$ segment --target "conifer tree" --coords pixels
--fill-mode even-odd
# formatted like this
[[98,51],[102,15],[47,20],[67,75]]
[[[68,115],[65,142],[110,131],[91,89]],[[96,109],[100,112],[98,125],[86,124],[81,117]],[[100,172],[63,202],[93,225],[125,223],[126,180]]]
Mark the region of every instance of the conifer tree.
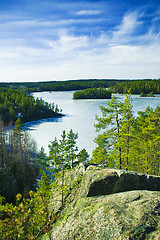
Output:
[[57,169],[59,168],[60,160],[60,151],[59,144],[57,138],[55,138],[54,141],[49,142],[52,143],[48,145],[49,149],[49,155],[48,159],[49,159],[51,164],[55,166],[54,167]]
[[76,140],[78,137],[78,133],[74,133],[72,129],[67,133],[67,149],[66,147],[67,153],[67,160],[70,164],[72,169],[73,167],[73,165],[75,160],[77,156],[76,152],[78,151],[78,147],[76,145]]
[[[100,106],[100,109],[102,113],[102,117],[100,117],[96,116],[96,120],[99,122],[95,125],[97,131],[100,132],[103,128],[105,132],[105,134],[99,134],[98,141],[99,148],[104,149],[105,149],[105,152],[109,152],[110,153],[110,157],[114,156],[114,160],[117,167],[122,168],[122,153],[121,144],[117,145],[117,140],[120,144],[120,140],[121,134],[120,136],[121,123],[122,103],[119,102],[115,96],[113,96],[111,100],[107,105],[109,105],[106,107]],[[104,142],[104,147],[100,146],[99,142]],[[102,141],[99,140],[102,139]],[[105,142],[104,140],[105,137]]]
[[36,177],[38,172],[38,168],[35,164],[36,148],[35,142],[30,139],[27,133],[21,129],[21,121],[19,118],[16,123],[15,128],[7,134],[3,131],[1,131],[0,154],[0,160],[1,164],[0,173],[0,193],[10,202],[15,202],[15,197],[17,193],[25,194],[26,191],[35,189],[36,185]]
[[59,188],[61,192],[61,197],[62,209],[64,205],[65,193],[65,172],[66,168],[74,167],[73,166],[74,161],[77,156],[76,152],[78,149],[76,145],[76,139],[78,138],[78,134],[73,132],[72,128],[67,135],[65,130],[63,130],[61,137],[62,138],[58,141],[55,137],[55,140],[51,142],[51,143],[49,146],[50,151],[49,152],[49,156],[48,158],[50,163],[48,164],[51,165],[51,163],[54,167],[53,172],[54,170],[55,179],[58,178],[59,180],[59,174],[61,177],[61,184],[59,184]]
[[134,121],[133,113],[132,109],[133,107],[131,104],[132,101],[131,94],[128,90],[128,92],[126,95],[126,97],[124,103],[121,108],[122,111],[121,112],[122,119],[121,130],[121,136],[118,142],[122,149],[122,155],[124,160],[124,169],[125,167],[127,171],[129,167],[129,158],[130,150],[132,143],[132,128]]
[[159,128],[160,122],[160,109],[158,106],[155,110],[151,109],[148,107],[143,113],[142,111],[138,113],[139,115],[136,120],[136,123],[134,127],[134,139],[132,153],[132,168],[137,171],[142,172],[149,174],[155,174],[159,175],[160,171],[160,126]]
[[47,158],[47,153],[46,155],[44,147],[41,147],[38,157],[37,162],[38,165],[44,169],[45,167],[49,166]]
[[106,166],[111,167],[112,164],[110,164],[109,159],[109,143],[108,136],[106,132],[102,132],[104,133],[98,135],[94,140],[94,142],[99,146],[95,148],[92,153],[92,157],[90,161],[91,163],[102,164]]
[[84,147],[77,155],[77,156],[78,163],[87,163],[89,160],[89,155],[86,149]]

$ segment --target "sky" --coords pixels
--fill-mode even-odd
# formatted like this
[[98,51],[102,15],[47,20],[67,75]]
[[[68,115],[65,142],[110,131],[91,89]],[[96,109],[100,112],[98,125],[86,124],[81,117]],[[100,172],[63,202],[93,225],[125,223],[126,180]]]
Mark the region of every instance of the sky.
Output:
[[90,79],[142,79],[147,78],[152,79],[156,79],[160,78],[160,0],[104,0],[106,1],[97,0],[0,0],[0,82],[50,81],[55,80],[59,81],[63,80]]

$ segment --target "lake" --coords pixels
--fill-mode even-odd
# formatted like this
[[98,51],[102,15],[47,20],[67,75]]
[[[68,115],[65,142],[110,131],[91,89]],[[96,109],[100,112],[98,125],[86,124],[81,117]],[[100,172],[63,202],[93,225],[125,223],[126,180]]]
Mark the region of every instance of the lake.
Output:
[[[53,103],[57,104],[59,108],[63,109],[62,113],[66,115],[65,116],[58,118],[47,119],[31,122],[25,124],[25,128],[29,131],[31,136],[35,139],[39,150],[42,145],[44,147],[47,154],[48,154],[48,145],[56,136],[59,140],[63,130],[69,131],[71,128],[74,132],[78,132],[77,144],[79,151],[85,147],[91,157],[92,150],[96,147],[96,145],[93,140],[98,134],[95,130],[94,124],[96,124],[95,115],[101,116],[101,113],[99,107],[101,105],[105,106],[111,100],[73,100],[72,97],[74,91],[70,91],[66,92],[43,92],[33,93],[34,98],[41,98],[49,103]],[[160,104],[160,96],[148,98],[139,97],[139,95],[132,95],[133,101],[133,107],[134,115],[137,116],[137,111],[144,111],[147,106],[154,108]],[[115,94],[122,103],[125,99],[125,95],[119,94]]]

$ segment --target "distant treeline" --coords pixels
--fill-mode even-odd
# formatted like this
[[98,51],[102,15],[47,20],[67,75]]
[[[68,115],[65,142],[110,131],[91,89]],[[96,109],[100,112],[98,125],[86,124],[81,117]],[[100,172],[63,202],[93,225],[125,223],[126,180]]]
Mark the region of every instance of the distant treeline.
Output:
[[19,89],[4,88],[0,88],[0,117],[6,126],[10,123],[11,125],[14,124],[18,117],[20,117],[23,122],[31,121],[40,119],[59,116],[59,110],[57,104],[55,107],[54,103],[50,104],[49,104],[43,100],[38,98],[35,101],[34,97],[27,94],[21,90]]
[[59,81],[55,81],[35,82],[30,82],[10,83],[0,83],[0,87],[7,87],[15,89],[24,89],[28,91],[34,92],[49,91],[63,91],[82,90],[87,88],[91,88],[98,87],[96,88],[102,87],[107,88],[111,86],[124,81],[129,81],[127,80],[117,80],[111,79],[113,80],[103,79],[90,79],[88,80],[77,80]]
[[111,99],[111,93],[105,89],[103,88],[88,88],[90,89],[86,89],[74,92],[73,95],[73,99]]
[[141,94],[142,96],[142,93],[147,94],[151,93],[152,92],[154,94],[160,94],[160,79],[156,80],[140,80],[128,81],[117,83],[114,85],[110,87],[110,90],[115,93],[117,93],[126,94],[130,88],[132,94]]
[[132,94],[138,94],[142,93],[147,94],[153,92],[153,94],[160,94],[160,79],[158,80],[147,79],[139,80],[126,80],[120,79],[122,80],[112,79],[87,79],[85,80],[76,80],[60,81],[56,81],[34,82],[30,82],[8,83],[0,83],[0,88],[2,87],[14,89],[20,89],[26,92],[27,93],[33,92],[50,91],[68,91],[81,90],[89,88],[108,88],[114,93],[119,93],[126,94],[130,88]]

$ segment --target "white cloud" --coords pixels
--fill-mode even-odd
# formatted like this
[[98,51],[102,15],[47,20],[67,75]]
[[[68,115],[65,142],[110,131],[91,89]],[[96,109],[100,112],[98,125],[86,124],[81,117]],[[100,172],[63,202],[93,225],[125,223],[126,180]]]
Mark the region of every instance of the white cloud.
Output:
[[[75,30],[74,22],[85,23],[83,19],[76,19],[42,20],[34,20],[10,21],[0,24],[0,32],[3,37],[0,41],[0,81],[18,81],[61,80],[87,78],[158,78],[160,75],[159,64],[160,66],[160,50],[159,35],[154,33],[154,28],[150,28],[146,33],[137,36],[133,34],[143,24],[139,19],[138,11],[126,14],[123,18],[121,23],[109,31],[103,31],[95,35],[85,34],[78,34]],[[100,14],[96,10],[81,10],[78,15],[93,15]],[[98,21],[99,19],[90,19],[85,22],[88,28],[87,21]]]
[[78,11],[74,14],[77,15],[98,15],[102,13],[102,11],[98,10],[82,10]]
[[[59,48],[57,48],[53,51],[43,50],[39,50],[37,54],[30,49],[27,62],[22,59],[22,63],[17,65],[16,63],[7,66],[2,64],[0,69],[1,73],[0,80],[2,81],[6,80],[11,81],[24,81],[57,80],[78,79],[83,78],[158,78],[160,75],[159,65],[160,63],[160,45],[155,44],[150,46],[139,46],[121,45],[117,46],[111,45],[107,48],[101,49],[100,51],[88,50],[76,52],[70,49],[68,52],[59,52]],[[35,63],[29,61],[32,57],[36,59]],[[20,56],[15,56],[15,60],[18,57]]]
[[132,33],[141,23],[142,25],[142,22],[138,20],[139,16],[138,17],[138,12],[132,12],[128,14],[123,17],[123,20],[121,25],[117,26],[115,31],[114,34],[116,36],[118,36]]
[[75,51],[73,50],[77,51],[84,48],[88,46],[88,37],[86,36],[79,36],[77,37],[72,35],[68,35],[63,33],[57,41],[50,41],[49,40],[48,45],[54,49],[56,49],[60,52],[65,52],[63,53],[73,51]]

